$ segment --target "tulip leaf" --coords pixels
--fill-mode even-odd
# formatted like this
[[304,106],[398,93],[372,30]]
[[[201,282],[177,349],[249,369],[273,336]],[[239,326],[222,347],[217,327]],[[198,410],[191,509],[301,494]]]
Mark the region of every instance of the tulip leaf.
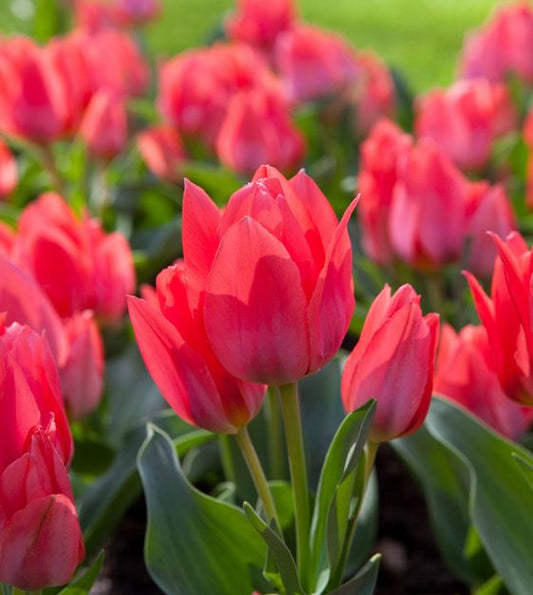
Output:
[[137,462],[147,501],[148,520],[145,544],[145,562],[153,579],[167,595],[196,595],[200,593],[223,595],[250,595],[254,588],[268,588],[260,572],[266,553],[266,548],[261,538],[249,523],[244,513],[235,507],[216,500],[200,492],[191,485],[183,474],[174,446],[168,435],[154,425],[149,425],[148,436],[140,450]]
[[60,591],[58,595],[88,595],[100,572],[104,559],[104,553],[102,550],[89,569],[82,575],[78,577],[67,586]]
[[313,565],[317,573],[315,580],[317,584],[325,585],[344,548],[346,538],[350,536],[346,526],[352,515],[356,515],[362,500],[362,492],[364,485],[364,456],[363,465],[359,465],[375,410],[375,401],[371,401],[364,406],[346,417],[339,428],[326,455],[319,482],[312,519],[311,534],[311,546]]
[[532,463],[517,455],[513,455],[519,467],[530,486],[533,491],[533,465]]
[[501,577],[499,575],[495,575],[482,585],[476,589],[473,595],[506,595],[506,591],[503,585]]
[[330,592],[330,595],[372,595],[374,592],[377,580],[381,555],[377,554],[372,557],[354,577],[346,583],[342,585],[338,588]]
[[297,567],[294,559],[289,549],[277,532],[262,520],[248,503],[244,503],[244,510],[250,522],[256,531],[261,535],[268,547],[269,554],[265,568],[265,575],[277,589],[283,588],[283,592],[287,595],[306,595],[299,581]]

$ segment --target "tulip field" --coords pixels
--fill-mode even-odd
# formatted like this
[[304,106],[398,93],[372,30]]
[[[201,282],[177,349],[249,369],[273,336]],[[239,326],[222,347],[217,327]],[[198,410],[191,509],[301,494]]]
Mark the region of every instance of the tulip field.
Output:
[[13,0],[0,11],[0,595],[531,595],[533,591],[533,13],[533,1],[440,3],[415,0],[323,3],[312,0],[198,0]]

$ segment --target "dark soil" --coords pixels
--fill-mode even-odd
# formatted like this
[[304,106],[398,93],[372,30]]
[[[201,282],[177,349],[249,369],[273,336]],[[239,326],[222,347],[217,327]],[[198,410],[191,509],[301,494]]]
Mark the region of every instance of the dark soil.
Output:
[[[383,554],[376,595],[467,595],[470,591],[452,575],[443,564],[438,550],[433,539],[425,504],[419,488],[406,471],[389,446],[385,445],[380,448],[377,459],[380,505],[380,528],[376,550]],[[143,562],[143,542],[146,517],[143,501],[139,501],[130,510],[119,526],[114,539],[106,548],[106,561],[102,575],[90,595],[158,595],[162,593],[150,579]]]

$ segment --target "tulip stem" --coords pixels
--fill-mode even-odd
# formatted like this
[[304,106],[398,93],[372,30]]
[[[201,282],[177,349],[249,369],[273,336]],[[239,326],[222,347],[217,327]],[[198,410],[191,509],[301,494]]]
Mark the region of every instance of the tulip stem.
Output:
[[266,403],[266,415],[269,432],[269,471],[271,479],[284,479],[283,451],[283,441],[281,419],[280,403],[278,398],[279,390],[277,386],[269,388]]
[[49,174],[52,181],[52,185],[55,191],[59,193],[67,201],[69,197],[66,194],[66,188],[62,177],[56,165],[53,153],[50,145],[42,145],[40,148],[41,161],[44,168]]
[[281,398],[281,407],[283,415],[293,494],[296,530],[297,560],[301,579],[305,584],[308,571],[310,556],[309,536],[310,530],[310,514],[307,475],[298,391],[296,383],[279,386]]
[[275,505],[265,474],[258,456],[249,434],[247,426],[242,426],[235,436],[251,475],[258,494],[262,502],[268,521],[274,520],[278,527],[280,526]]

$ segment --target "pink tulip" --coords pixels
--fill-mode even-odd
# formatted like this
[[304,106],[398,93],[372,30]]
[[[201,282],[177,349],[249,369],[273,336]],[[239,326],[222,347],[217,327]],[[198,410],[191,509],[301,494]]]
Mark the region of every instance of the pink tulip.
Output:
[[113,159],[123,150],[127,142],[128,130],[126,107],[123,98],[115,94],[104,91],[101,91],[94,95],[85,113],[79,129],[79,134],[88,147],[89,151],[93,157],[106,161]]
[[25,209],[20,218],[14,257],[20,265],[29,270],[62,317],[68,317],[85,309],[94,310],[96,315],[107,322],[114,322],[120,319],[125,310],[127,294],[134,290],[135,276],[131,251],[125,238],[119,233],[106,234],[97,220],[89,218],[85,213],[81,220],[77,218],[62,198],[55,194],[49,193],[43,195]]
[[252,90],[236,94],[229,103],[227,114],[217,138],[216,147],[219,159],[226,166],[245,175],[251,174],[264,162],[285,170],[293,168],[302,161],[304,150],[304,138],[291,121],[288,107],[284,100],[263,90]]
[[393,260],[394,254],[389,234],[389,213],[400,168],[401,161],[412,145],[411,137],[403,132],[394,124],[386,119],[376,125],[369,136],[361,145],[361,167],[359,177],[359,187],[362,197],[359,209],[359,216],[361,221],[362,241],[365,252],[379,264],[388,264]]
[[146,163],[153,174],[163,179],[174,181],[178,181],[180,177],[179,172],[180,166],[186,158],[184,147],[179,134],[172,127],[165,125],[149,127],[137,136],[137,148]]
[[239,0],[237,9],[225,22],[226,33],[230,39],[250,44],[266,51],[271,50],[279,34],[291,28],[296,19],[296,9],[294,0],[273,0],[266,2],[259,0]]
[[8,257],[12,250],[16,239],[16,235],[13,229],[6,224],[0,221],[0,256],[4,256]]
[[533,111],[530,111],[526,119],[523,129],[523,135],[525,143],[529,150],[526,173],[526,203],[529,209],[533,209]]
[[11,152],[2,140],[0,140],[0,200],[7,196],[15,189],[18,180],[17,165],[16,161]]
[[516,440],[525,432],[530,424],[532,411],[524,408],[509,399],[501,387],[497,375],[492,367],[491,350],[486,331],[483,327],[465,326],[458,335],[450,325],[444,325],[441,332],[435,375],[435,391],[459,403],[506,437]]
[[233,377],[222,365],[214,353],[206,333],[202,306],[205,301],[205,288],[198,282],[198,278],[183,261],[162,271],[157,278],[157,295],[160,305],[132,297],[128,298],[129,313],[142,356],[149,371],[165,399],[180,417],[189,423],[217,433],[235,433],[242,426],[247,424],[258,412],[263,402],[265,386],[245,382]]
[[276,69],[280,76],[288,98],[292,102],[297,103],[309,101],[344,91],[348,85],[355,80],[359,72],[356,55],[354,51],[342,37],[335,34],[310,25],[298,25],[278,37],[275,49],[275,63]]
[[455,82],[447,91],[433,90],[419,101],[416,123],[416,130],[419,137],[428,136],[438,143],[458,166],[465,169],[478,169],[485,165],[489,158],[493,142],[499,137],[513,130],[516,122],[516,115],[512,101],[505,85],[498,83],[491,83],[485,79],[476,79]]
[[92,412],[99,404],[103,390],[104,354],[102,339],[98,327],[90,310],[76,314],[65,322],[65,331],[70,346],[67,360],[60,370],[61,387],[66,408],[71,419],[80,419]]
[[0,580],[22,590],[38,590],[49,587],[62,585],[69,582],[75,570],[85,557],[85,552],[81,530],[77,517],[68,475],[63,462],[46,431],[36,425],[27,435],[27,444],[22,454],[1,468],[0,483]]
[[373,397],[377,402],[377,409],[369,437],[374,442],[389,441],[416,431],[424,421],[430,404],[433,382],[433,365],[438,332],[438,314],[429,314],[423,317],[420,305],[420,298],[410,285],[404,285],[392,296],[390,286],[385,287],[372,304],[364,324],[358,343],[347,359],[342,378],[341,389],[344,406],[348,412],[356,410]]
[[395,189],[389,217],[389,232],[393,248],[399,256],[413,266],[424,269],[431,269],[456,259],[461,255],[466,229],[466,206],[468,195],[468,183],[442,150],[429,139],[423,139],[415,146],[410,149],[402,163]]
[[352,203],[339,223],[329,203],[316,184],[302,171],[288,182],[275,168],[264,166],[258,169],[252,182],[233,194],[222,215],[201,189],[189,183],[184,194],[183,221],[183,243],[185,260],[190,269],[206,281],[205,322],[208,336],[215,353],[225,367],[235,376],[254,382],[281,384],[292,382],[318,370],[335,355],[346,333],[354,307],[351,246],[346,227],[357,201]]
[[161,5],[160,0],[114,0],[113,5],[114,18],[118,24],[124,27],[138,27],[146,24],[156,19],[159,15],[161,11]]

